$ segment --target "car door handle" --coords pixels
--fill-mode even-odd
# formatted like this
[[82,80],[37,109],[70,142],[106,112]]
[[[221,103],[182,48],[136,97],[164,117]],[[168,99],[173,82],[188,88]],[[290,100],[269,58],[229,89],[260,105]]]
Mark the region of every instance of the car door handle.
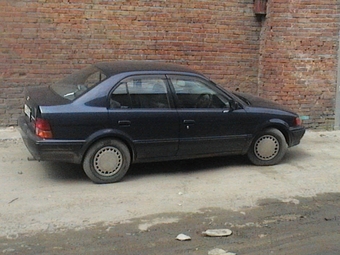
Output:
[[121,126],[130,126],[131,125],[131,121],[127,120],[120,120],[119,122],[118,120],[118,125]]
[[186,124],[195,124],[195,121],[193,120],[183,120],[183,123]]
[[195,121],[193,120],[183,120],[183,122],[186,126],[186,129],[189,130],[190,129],[190,125],[196,124],[195,123]]

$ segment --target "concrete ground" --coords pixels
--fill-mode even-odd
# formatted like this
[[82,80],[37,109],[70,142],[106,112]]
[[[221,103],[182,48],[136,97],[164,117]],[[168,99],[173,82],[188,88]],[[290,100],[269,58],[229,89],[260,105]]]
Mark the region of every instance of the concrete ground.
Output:
[[[340,131],[322,132],[308,131],[298,147],[290,148],[282,163],[276,166],[260,167],[251,165],[245,157],[223,157],[193,160],[134,165],[122,182],[108,185],[94,185],[85,175],[80,166],[62,163],[28,161],[29,154],[22,142],[16,128],[0,129],[0,185],[1,189],[0,204],[0,253],[7,254],[186,254],[210,254],[215,248],[240,254],[339,254],[340,184]],[[205,238],[200,233],[207,228],[229,228],[234,232],[232,236],[225,238]],[[191,241],[184,242],[176,241],[175,237],[182,232],[192,237]]]

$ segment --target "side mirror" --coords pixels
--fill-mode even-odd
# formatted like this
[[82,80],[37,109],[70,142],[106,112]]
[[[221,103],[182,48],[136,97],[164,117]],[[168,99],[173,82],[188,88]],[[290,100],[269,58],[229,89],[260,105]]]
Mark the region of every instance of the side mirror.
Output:
[[230,101],[225,104],[225,109],[224,107],[223,113],[226,113],[231,112],[238,108],[237,106],[237,102],[236,102],[232,100]]
[[232,100],[230,102],[229,100],[230,111],[232,111],[238,109],[238,103],[236,101]]

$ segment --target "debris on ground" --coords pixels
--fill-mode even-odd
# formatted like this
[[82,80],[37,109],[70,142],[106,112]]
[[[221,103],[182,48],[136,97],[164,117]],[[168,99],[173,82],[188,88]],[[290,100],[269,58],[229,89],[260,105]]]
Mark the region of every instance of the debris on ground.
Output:
[[236,255],[236,253],[229,252],[222,249],[216,248],[214,249],[209,251],[208,254],[209,255]]
[[187,235],[183,234],[179,234],[176,238],[176,240],[183,241],[187,241],[191,240],[191,237]]
[[233,232],[229,229],[209,229],[207,230],[201,233],[203,234],[201,235],[213,237],[217,237],[230,236],[232,233]]

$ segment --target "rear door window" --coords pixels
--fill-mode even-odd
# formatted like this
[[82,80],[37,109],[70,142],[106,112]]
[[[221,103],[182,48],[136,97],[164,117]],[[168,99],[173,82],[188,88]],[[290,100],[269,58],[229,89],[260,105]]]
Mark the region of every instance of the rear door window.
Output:
[[110,97],[110,107],[113,108],[170,108],[170,102],[168,93],[167,84],[165,78],[157,76],[140,76],[136,77],[130,77],[122,81],[118,86],[112,93]]

